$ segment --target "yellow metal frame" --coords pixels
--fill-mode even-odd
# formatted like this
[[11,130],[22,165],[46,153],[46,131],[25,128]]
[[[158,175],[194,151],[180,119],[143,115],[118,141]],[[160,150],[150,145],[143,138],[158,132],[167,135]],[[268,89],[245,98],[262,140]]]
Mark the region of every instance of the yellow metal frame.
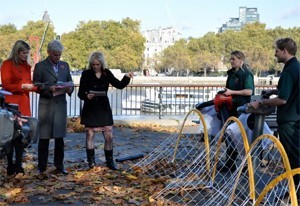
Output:
[[[284,168],[285,166],[286,171],[288,171],[292,168],[290,168],[290,164],[286,153],[282,145],[278,139],[274,136],[269,134],[263,134],[256,138],[254,142],[250,145],[250,150],[246,153],[245,158],[247,158],[248,166],[249,183],[250,193],[250,199],[254,201],[255,203],[256,195],[255,188],[254,171],[252,163],[251,149],[261,141],[267,138],[271,140],[276,146],[283,160]],[[231,205],[233,201],[236,188],[237,188],[238,181],[241,175],[242,171],[243,168],[241,168],[238,174],[237,179],[233,188],[233,190],[230,198],[229,205]],[[275,182],[275,184],[271,186],[273,186],[278,182]],[[288,184],[293,184],[294,186],[293,182]],[[296,189],[293,186],[294,190]]]
[[172,162],[176,161],[175,160],[176,155],[179,143],[182,136],[182,132],[183,130],[188,117],[191,113],[195,113],[199,116],[200,122],[203,126],[204,140],[204,142],[206,150],[206,167],[207,171],[210,171],[210,162],[209,151],[210,153],[209,144],[208,133],[206,123],[204,118],[202,114],[199,110],[195,109],[191,109],[186,115],[184,119],[180,130],[178,136],[175,147],[175,150],[173,156]]
[[294,175],[300,175],[300,168],[295,168],[297,169],[290,170],[280,175],[274,179],[266,186],[257,199],[254,205],[255,206],[259,206],[267,193],[268,192],[272,189],[273,189],[276,184],[285,179],[288,179],[289,187],[289,193],[291,200],[291,206],[298,206],[297,196],[296,195],[295,184],[293,178]]

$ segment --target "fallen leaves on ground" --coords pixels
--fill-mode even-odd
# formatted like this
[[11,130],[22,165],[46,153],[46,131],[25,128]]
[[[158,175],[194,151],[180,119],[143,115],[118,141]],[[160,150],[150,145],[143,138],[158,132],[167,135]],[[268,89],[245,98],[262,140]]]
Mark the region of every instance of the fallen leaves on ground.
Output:
[[[65,176],[54,172],[55,167],[49,166],[43,175],[37,173],[37,159],[28,151],[24,158],[24,163],[25,175],[21,174],[14,176],[6,177],[6,159],[0,159],[0,206],[4,205],[17,204],[29,205],[36,204],[75,204],[84,205],[88,204],[101,205],[126,205],[131,206],[138,205],[143,206],[154,205],[149,201],[149,197],[161,190],[164,186],[164,180],[150,178],[144,174],[135,174],[126,173],[121,170],[115,171],[110,170],[103,164],[88,170],[88,165],[84,162],[68,162],[66,169],[69,171],[69,175]],[[161,128],[155,125],[145,123],[136,125],[114,125],[122,130],[124,126],[133,129],[132,138],[143,138],[142,142],[146,147],[149,142],[147,136],[140,136],[148,131],[167,132],[175,132],[176,128]],[[118,163],[119,168],[130,168],[137,160]],[[80,130],[83,128],[78,126],[79,119],[71,119],[68,124],[73,124],[74,129],[71,131]],[[81,144],[78,143],[73,149],[82,148]],[[130,143],[133,148],[138,146]]]
[[5,160],[1,159],[0,162],[1,167],[0,169],[2,174],[0,183],[1,185],[0,193],[1,193],[0,199],[1,205],[16,203],[37,203],[44,204],[48,202],[71,204],[76,202],[83,204],[119,205],[150,205],[148,198],[154,193],[162,189],[163,183],[159,181],[154,181],[146,176],[128,173],[120,171],[114,171],[110,170],[104,166],[98,166],[88,170],[87,168],[81,170],[75,169],[71,166],[67,168],[70,174],[66,176],[54,173],[54,168],[49,168],[45,174],[37,174],[36,169],[31,167],[27,167],[26,175],[17,178],[15,177],[5,177]]

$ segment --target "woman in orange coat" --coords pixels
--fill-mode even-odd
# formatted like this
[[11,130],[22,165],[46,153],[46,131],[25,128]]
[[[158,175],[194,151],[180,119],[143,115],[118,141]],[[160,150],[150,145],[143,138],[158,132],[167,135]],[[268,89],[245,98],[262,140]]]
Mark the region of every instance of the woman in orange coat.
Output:
[[[1,72],[2,88],[12,93],[12,95],[5,95],[5,102],[8,103],[18,104],[21,115],[26,116],[31,116],[30,105],[29,91],[35,90],[34,86],[31,79],[31,67],[28,62],[28,58],[30,47],[27,43],[21,40],[15,42],[10,55],[8,59],[4,61],[1,68]],[[15,128],[14,135],[13,139],[6,153],[7,157],[7,175],[11,175],[20,173],[24,174],[24,170],[22,167],[22,158],[24,150],[24,145],[22,141],[22,136],[15,132],[17,128]],[[15,162],[13,162],[13,155],[15,151]],[[20,123],[17,127],[21,126],[20,120],[16,120]]]
[[1,73],[2,87],[3,89],[12,93],[12,95],[5,95],[5,102],[9,103],[18,104],[19,110],[23,116],[31,116],[30,105],[29,91],[31,91],[34,89],[34,85],[32,84],[31,75],[31,66],[28,62],[28,58],[30,47],[27,43],[21,40],[15,41],[15,43],[8,59],[3,62],[1,69]]

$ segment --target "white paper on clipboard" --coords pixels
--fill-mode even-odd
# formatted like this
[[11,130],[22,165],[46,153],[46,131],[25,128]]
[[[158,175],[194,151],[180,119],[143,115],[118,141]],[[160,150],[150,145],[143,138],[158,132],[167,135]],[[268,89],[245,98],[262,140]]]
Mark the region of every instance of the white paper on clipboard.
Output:
[[70,88],[74,87],[74,85],[72,81],[68,81],[70,82],[58,82],[55,86],[54,84],[55,88],[55,92],[53,92],[53,96],[58,96],[56,95],[64,94],[68,92]]
[[94,96],[106,96],[106,92],[104,91],[95,91],[91,90],[90,89],[89,94],[94,94]]

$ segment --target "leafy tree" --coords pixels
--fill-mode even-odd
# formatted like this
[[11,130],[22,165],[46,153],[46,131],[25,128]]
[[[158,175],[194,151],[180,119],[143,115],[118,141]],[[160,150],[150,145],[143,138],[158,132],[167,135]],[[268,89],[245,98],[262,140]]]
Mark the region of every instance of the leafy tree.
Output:
[[253,71],[256,76],[260,76],[261,72],[270,70],[271,66],[273,63],[272,52],[269,48],[260,46],[254,47],[250,47],[245,53],[246,58],[247,56],[247,62]]
[[40,20],[40,21],[33,22],[35,21],[28,21],[26,25],[20,30],[21,35],[22,33],[23,38],[29,41],[31,37],[35,37],[39,40],[37,46],[40,48],[36,48],[36,44],[32,44],[32,51],[37,52],[39,56],[39,60],[43,60],[47,55],[47,44],[54,39],[55,39],[56,35],[54,31],[54,27],[51,23],[49,24]]
[[88,56],[94,51],[102,51],[106,57],[107,65],[111,68],[119,68],[125,71],[130,71],[135,68],[138,68],[143,62],[142,56],[144,49],[144,44],[145,40],[139,32],[139,22],[126,18],[121,22],[111,21],[91,21],[85,22],[81,21],[77,26],[76,30],[62,36],[62,40],[65,46],[64,58],[70,63],[72,67],[82,69],[86,68]]
[[19,32],[18,31],[15,25],[13,24],[8,24],[6,25],[0,25],[0,35],[7,35],[15,33]]
[[98,50],[103,52],[103,46],[102,39],[100,38],[103,34],[103,29],[100,21],[90,21],[86,23],[81,21],[77,26],[76,30],[67,34],[62,35],[61,40],[64,44],[65,50],[63,56],[65,60],[69,62],[72,68],[78,69],[82,69],[86,68],[88,58],[92,51]]
[[9,55],[11,51],[12,47],[14,43],[19,37],[18,30],[17,30],[15,25],[11,24],[7,24],[9,25],[0,25],[0,66],[2,62],[3,61],[8,58]]
[[[280,27],[273,29],[266,29],[266,25],[258,22],[255,23],[246,25],[239,31],[228,30],[222,33],[217,33],[209,32],[202,37],[198,38],[191,37],[177,41],[174,45],[169,47],[159,54],[154,57],[155,64],[155,68],[167,70],[171,69],[178,73],[184,71],[203,72],[212,70],[216,70],[226,65],[230,67],[229,57],[231,52],[235,50],[239,50],[243,51],[250,66],[257,76],[263,71],[276,71],[281,70],[283,65],[279,64],[275,61],[273,44],[276,39],[282,37],[292,37],[300,46],[300,28],[296,27],[287,29]],[[140,32],[140,21],[134,20],[128,17],[119,22],[111,20],[107,21],[80,21],[75,30],[68,33],[64,33],[61,38],[65,48],[62,59],[68,61],[73,69],[85,69],[89,55],[94,51],[102,51],[106,57],[107,65],[111,68],[119,68],[124,72],[137,70],[141,68],[145,60],[143,57],[145,39]],[[31,44],[31,54],[34,59],[41,49],[42,58],[47,55],[46,51],[47,43],[56,37],[53,24],[48,24],[42,21],[28,21],[26,25],[19,31],[14,24],[0,25],[0,63],[7,58],[15,41],[19,39],[23,39]],[[46,34],[43,46],[40,48],[44,34]],[[300,51],[296,55],[300,60]]]
[[182,39],[178,41],[172,46],[167,48],[163,51],[162,58],[162,67],[164,68],[173,69],[178,73],[183,70],[189,70],[191,67],[191,60],[187,46],[187,41],[183,39]]
[[205,77],[206,76],[208,71],[211,71],[217,69],[219,63],[221,59],[220,59],[219,55],[214,54],[211,52],[206,51],[202,51],[195,54],[192,58],[192,63],[193,63],[192,67],[192,71],[203,73]]

